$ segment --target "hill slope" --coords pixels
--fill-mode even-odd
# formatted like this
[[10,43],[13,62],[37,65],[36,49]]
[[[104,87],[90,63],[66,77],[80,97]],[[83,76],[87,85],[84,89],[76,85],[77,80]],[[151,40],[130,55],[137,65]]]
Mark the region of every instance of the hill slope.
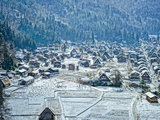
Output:
[[128,44],[137,42],[140,37],[147,39],[147,34],[158,34],[160,31],[160,6],[159,0],[97,0],[34,0],[25,0],[27,1],[19,0],[1,0],[0,4],[2,13],[5,15],[5,19],[0,19],[8,22],[11,26],[17,33],[21,33],[36,41],[37,44],[47,44],[52,43],[56,41],[60,41],[60,39],[76,41],[93,40],[93,38],[99,40],[105,40],[121,42],[126,41]]
[[87,34],[82,31],[79,31],[65,24],[64,24],[60,21],[56,20],[55,16],[49,11],[39,4],[32,0],[25,0],[27,1],[19,0],[4,0],[0,1],[1,10],[1,14],[5,17],[0,17],[1,21],[7,21],[13,30],[15,30],[15,33],[20,33],[34,40],[39,45],[43,44],[47,44],[60,41],[60,39],[69,40],[74,40],[72,41],[80,40],[83,38],[87,38]]
[[[37,3],[41,4],[43,6],[54,14],[60,19],[76,29],[80,29],[86,31],[93,31],[96,35],[98,40],[99,39],[108,39],[108,35],[107,37],[104,32],[107,30],[115,32],[118,32],[115,30],[120,30],[122,33],[122,29],[126,29],[127,31],[140,32],[147,32],[150,34],[158,34],[160,31],[160,1],[158,0],[105,0],[68,0],[53,0],[37,0]],[[109,31],[108,34],[110,34]]]

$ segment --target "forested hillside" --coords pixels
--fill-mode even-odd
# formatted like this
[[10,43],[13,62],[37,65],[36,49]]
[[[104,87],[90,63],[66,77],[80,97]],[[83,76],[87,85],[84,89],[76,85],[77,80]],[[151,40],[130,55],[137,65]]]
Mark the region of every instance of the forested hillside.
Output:
[[95,35],[97,40],[107,40],[120,42],[122,41],[126,41],[130,43],[136,42],[136,38],[140,36],[141,37],[146,39],[147,34],[158,34],[160,31],[160,4],[159,0],[104,0],[68,0],[37,0],[37,3],[39,3],[54,14],[62,21],[66,22],[71,26],[77,29],[83,30],[89,32],[93,32]]
[[143,38],[147,39],[148,34],[159,34],[160,30],[160,15],[159,0],[105,0],[24,0],[1,0],[0,3],[1,9],[1,13],[5,17],[1,17],[1,21],[7,21],[16,34],[19,33],[24,36],[34,41],[38,45],[42,45],[56,42],[60,42],[61,39],[65,40],[78,41],[86,41],[94,39],[99,40],[107,40],[117,42],[127,42],[128,44],[132,44],[138,42],[139,38]]
[[19,0],[3,0],[0,2],[1,4],[1,12],[5,17],[5,18],[0,20],[5,21],[7,21],[12,28],[13,29],[17,32],[15,33],[20,33],[35,41],[38,45],[47,44],[55,42],[59,42],[62,39],[67,40],[71,40],[73,41],[87,39],[87,36],[89,39],[89,37],[85,32],[77,30],[65,24],[64,24],[60,21],[56,20],[56,19],[53,13],[52,15],[51,12],[44,8],[33,0],[25,0],[27,1]]
[[15,46],[16,48],[20,48],[24,49],[24,48],[28,49],[32,50],[30,49],[35,49],[36,47],[36,45],[34,41],[30,39],[25,36],[21,36],[20,34],[15,34],[13,30],[12,31],[8,24],[9,23],[4,22],[0,22],[0,67],[1,67],[6,70],[9,70],[14,69],[15,65],[15,60],[14,62],[15,56],[14,58],[15,52]]

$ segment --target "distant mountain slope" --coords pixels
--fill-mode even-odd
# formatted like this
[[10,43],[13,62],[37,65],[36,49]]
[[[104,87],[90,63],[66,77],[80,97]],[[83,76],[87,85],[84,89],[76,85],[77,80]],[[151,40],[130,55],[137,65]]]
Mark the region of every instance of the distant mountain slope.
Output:
[[17,33],[21,33],[36,41],[37,44],[48,44],[53,42],[60,41],[60,39],[76,41],[81,41],[97,39],[98,40],[106,40],[120,42],[126,42],[130,44],[136,43],[138,41],[139,37],[147,39],[147,34],[156,34],[160,33],[160,5],[159,0],[24,0],[0,0],[1,12],[5,15],[5,19],[0,19],[7,21],[10,25]]
[[47,44],[60,41],[60,39],[69,40],[75,41],[85,39],[88,37],[87,34],[82,31],[79,31],[71,27],[66,24],[64,24],[60,21],[56,20],[54,15],[52,14],[46,9],[38,3],[37,3],[33,0],[24,0],[26,1],[20,0],[1,0],[0,2],[1,10],[1,14],[2,14],[6,17],[0,17],[1,21],[7,21],[11,27],[11,28],[15,30],[16,33],[20,33],[34,40],[38,45]]
[[115,4],[113,5],[117,6],[131,14],[135,20],[133,21],[138,21],[143,29],[145,29],[151,34],[160,33],[160,1],[158,0],[111,0],[112,4]]
[[[50,11],[52,11],[52,13],[57,15],[60,19],[72,26],[86,31],[94,31],[98,36],[101,40],[101,36],[98,34],[103,34],[103,30],[105,29],[109,29],[116,26],[117,29],[128,29],[126,30],[132,29],[135,31],[137,30],[142,31],[146,31],[151,34],[158,34],[160,31],[160,1],[158,0],[68,0],[37,0],[37,3],[39,3],[44,6]],[[97,31],[101,31],[100,33]]]

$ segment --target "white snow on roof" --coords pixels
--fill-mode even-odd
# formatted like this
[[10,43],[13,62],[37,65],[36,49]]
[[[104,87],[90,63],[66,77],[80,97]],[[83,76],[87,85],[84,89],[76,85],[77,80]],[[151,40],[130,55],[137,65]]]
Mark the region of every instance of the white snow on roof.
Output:
[[148,92],[144,94],[147,94],[145,95],[151,98],[156,97],[156,95],[152,94],[154,93]]
[[22,69],[18,71],[22,73],[25,72],[27,71],[25,69]]

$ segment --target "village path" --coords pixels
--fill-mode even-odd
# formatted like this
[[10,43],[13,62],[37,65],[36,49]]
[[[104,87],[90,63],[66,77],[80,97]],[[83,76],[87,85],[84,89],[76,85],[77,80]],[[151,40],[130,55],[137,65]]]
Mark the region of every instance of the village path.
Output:
[[[93,87],[93,89],[97,90],[101,92],[101,94],[98,100],[90,106],[78,114],[77,115],[76,117],[78,117],[82,114],[86,112],[96,105],[103,99],[104,93],[104,92],[106,92],[101,89]],[[132,111],[131,109],[132,112],[130,113],[134,114],[131,116],[134,116],[129,119],[133,120],[138,120],[137,117],[136,107],[136,103],[138,96],[137,94],[137,97],[132,100],[133,106],[131,107]],[[103,69],[107,67],[107,62],[102,66],[104,67],[102,67],[98,69],[97,68],[97,73],[98,73]],[[113,63],[112,65],[114,65]]]
[[[122,84],[127,90],[136,95],[132,100],[131,102],[131,106],[129,112],[129,119],[132,120],[138,120],[137,104],[137,103],[140,98],[140,94],[125,83],[125,81],[121,80]],[[130,67],[130,65],[128,61],[127,66],[125,66],[127,70],[128,67]]]
[[[129,119],[132,120],[138,120],[137,105],[137,103],[140,98],[140,94],[135,91],[135,90],[131,88],[127,85],[125,84],[127,83],[123,82],[123,80],[121,81],[124,87],[132,93],[136,95],[136,97],[132,99],[130,111],[129,109],[129,117],[130,115]],[[116,63],[118,64],[117,60],[113,59],[113,63],[114,62],[113,64],[110,65],[114,65],[115,62]],[[102,68],[106,67],[107,63],[105,64],[104,65]],[[116,69],[119,70],[119,69],[116,65]],[[97,70],[99,71],[102,69]],[[126,69],[127,71],[127,68]]]
[[[104,91],[101,89],[89,86],[91,87],[89,88],[96,90],[94,91],[98,91],[101,92],[100,96],[97,96],[97,100],[92,104],[85,109],[81,111],[81,112],[74,116],[66,116],[64,110],[64,106],[60,96],[58,96],[58,94],[59,90],[55,91],[55,98],[58,98],[61,106],[62,112],[62,120],[66,120],[66,117],[71,118],[79,118],[79,116],[88,111],[95,106],[102,100],[104,95]],[[80,86],[83,87],[83,86],[84,85]],[[75,83],[74,81],[73,83]],[[77,82],[76,84],[78,84]]]
[[78,117],[79,116],[93,107],[99,103],[103,98],[104,93],[105,92],[101,91],[101,94],[97,101],[87,108],[75,116]]
[[[138,98],[139,98],[139,94],[137,94],[137,92],[132,89],[123,82],[122,82],[124,87],[128,90],[137,95],[136,96],[136,97],[132,99],[130,111],[129,109],[129,116],[130,120],[138,120],[137,107],[136,109]],[[98,104],[103,98],[105,91],[101,89],[93,87],[92,88],[101,92],[101,94],[93,104],[89,106],[85,109],[83,110],[75,116],[67,116],[70,117],[74,117],[78,118],[84,113],[88,111]],[[103,69],[107,67],[107,63],[105,64],[104,65],[104,66],[96,70],[96,73],[98,73]],[[75,78],[77,78],[77,74],[74,74],[74,77],[72,74],[72,79]],[[65,120],[64,110],[62,109],[63,117]],[[71,75],[69,74],[67,72],[65,76],[67,77],[66,75],[70,75],[69,76]],[[61,106],[63,109],[63,104],[61,104]],[[79,78],[80,77],[82,76],[78,74]],[[68,81],[73,82],[73,81],[68,80]],[[60,78],[64,79],[61,77],[60,77]],[[62,100],[60,99],[59,99],[60,101]],[[56,96],[58,97],[57,94]],[[113,63],[112,65],[114,65]],[[83,74],[84,76],[84,73]],[[75,81],[74,82],[75,84]]]
[[[138,120],[137,106],[137,103],[140,97],[140,94],[138,93],[127,85],[126,86],[125,81],[124,83],[122,79],[122,83],[125,88],[134,94],[136,94],[136,97],[132,99],[131,106],[131,108],[129,112],[130,116],[129,114],[130,118],[129,116],[130,120]],[[107,62],[106,62],[103,67],[97,70],[98,71],[102,71],[100,70],[104,68],[107,67]],[[114,58],[113,61],[114,63],[118,63]],[[119,69],[117,66],[116,69]],[[115,64],[110,64],[113,65]]]
[[135,90],[131,88],[127,85],[126,86],[125,82],[122,81],[123,86],[132,93],[137,95],[136,96],[136,97],[132,99],[131,106],[130,111],[129,109],[130,120],[138,120],[138,116],[137,107],[137,103],[139,99],[140,101],[140,94],[135,91]]
[[[89,86],[91,87],[91,88],[96,90],[102,93],[100,95],[95,102],[91,105],[89,106],[85,109],[79,113],[75,116],[77,118],[84,113],[88,111],[95,106],[102,100],[104,95],[104,91],[101,89],[94,87]],[[106,65],[105,63],[104,66],[101,68],[96,70],[96,74],[97,73],[102,69],[107,66]],[[61,107],[63,108],[63,105],[61,102]],[[81,76],[80,74],[79,78]],[[69,117],[74,117],[72,116],[71,116]],[[63,110],[62,108],[62,112]],[[83,72],[83,74],[84,74],[84,73]],[[72,77],[73,77],[73,76],[72,75]],[[75,76],[74,75],[74,77],[75,77]]]

